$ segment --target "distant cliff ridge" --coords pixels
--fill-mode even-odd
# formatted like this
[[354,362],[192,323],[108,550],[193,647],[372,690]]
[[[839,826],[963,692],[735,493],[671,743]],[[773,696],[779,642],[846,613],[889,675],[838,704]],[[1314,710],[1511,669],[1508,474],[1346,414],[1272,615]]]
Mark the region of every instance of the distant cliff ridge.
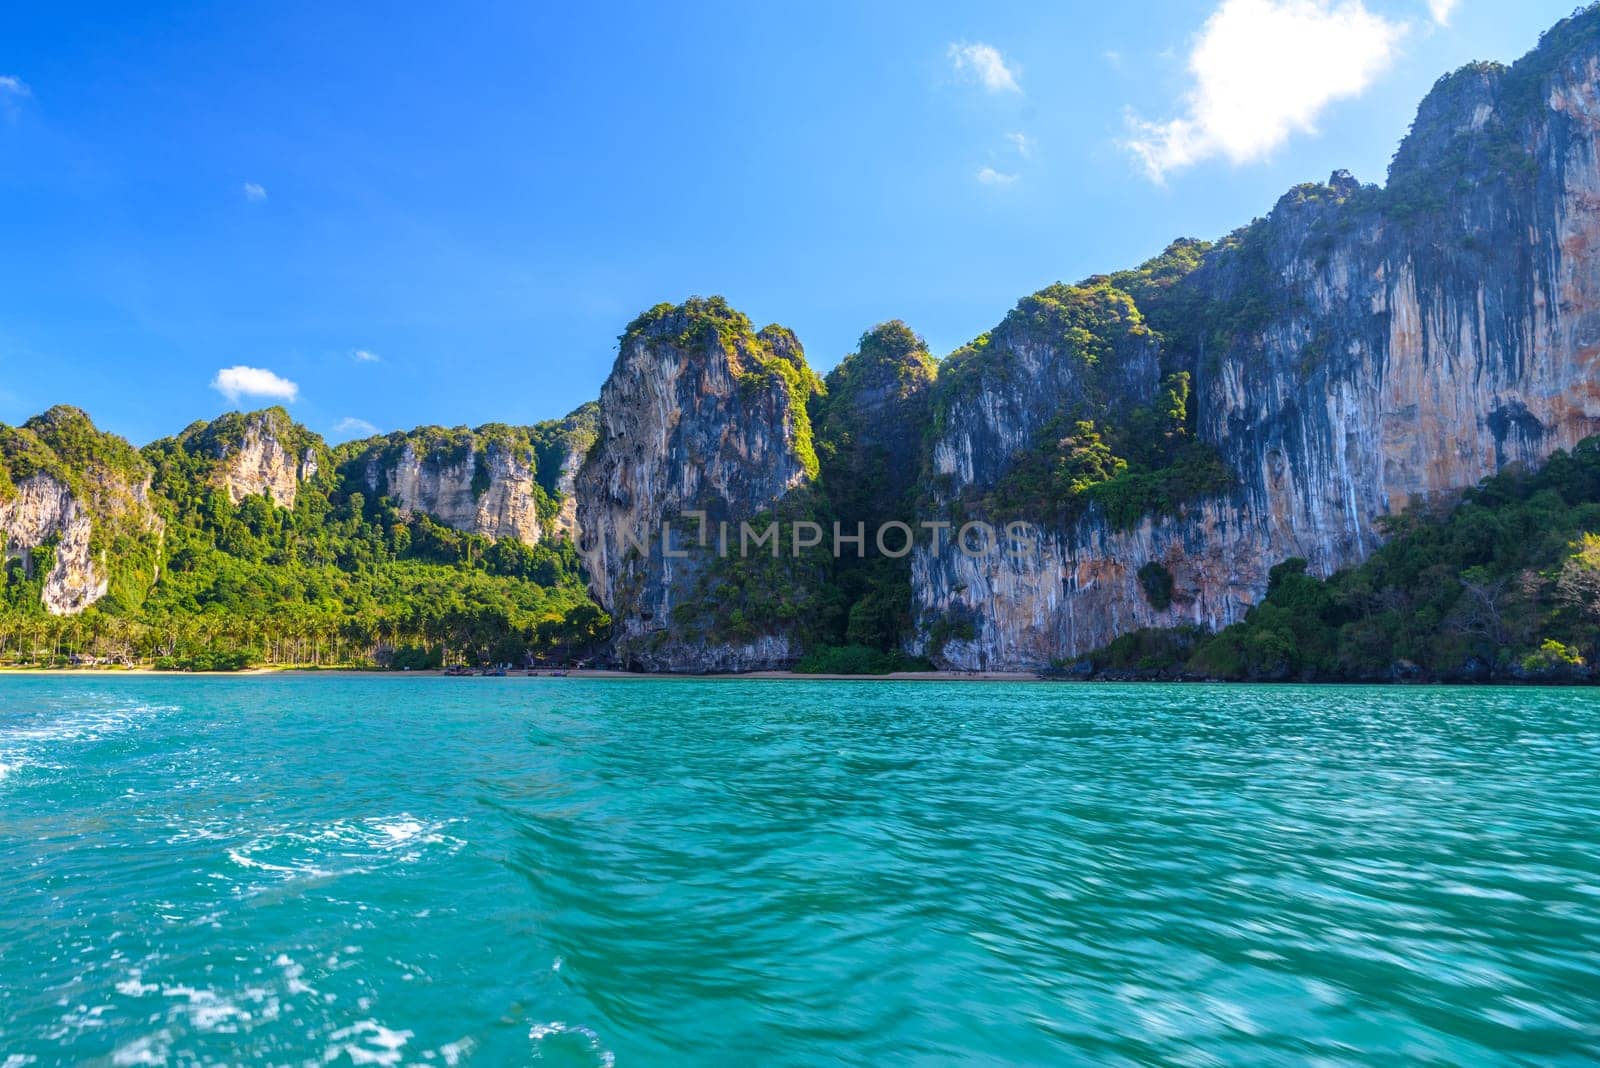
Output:
[[299,487],[317,474],[320,457],[326,459],[327,448],[320,437],[294,423],[285,410],[278,408],[251,413],[229,413],[210,423],[195,423],[176,438],[178,446],[209,468],[209,480],[224,490],[231,504],[253,495],[266,497],[280,507],[293,508]]
[[[83,412],[62,405],[17,427],[0,427],[0,526],[15,579],[38,583],[38,601],[53,614],[75,614],[113,594],[118,611],[137,607],[161,574],[163,513],[227,528],[242,519],[256,538],[265,519],[251,510],[251,500],[291,513],[309,507],[317,515],[354,493],[393,505],[398,520],[421,514],[448,528],[494,540],[509,539],[530,546],[552,538],[571,542],[574,474],[593,435],[594,409],[589,404],[571,416],[532,427],[429,428],[331,447],[279,408],[223,415],[136,450],[123,439],[97,430]],[[232,519],[219,512],[219,500],[236,510]]]
[[426,427],[344,447],[355,454],[365,491],[394,499],[404,515],[425,514],[454,529],[495,538],[511,538],[530,546],[550,537],[573,538],[573,478],[594,433],[594,406],[588,405],[564,419],[524,428],[492,423],[474,429]]

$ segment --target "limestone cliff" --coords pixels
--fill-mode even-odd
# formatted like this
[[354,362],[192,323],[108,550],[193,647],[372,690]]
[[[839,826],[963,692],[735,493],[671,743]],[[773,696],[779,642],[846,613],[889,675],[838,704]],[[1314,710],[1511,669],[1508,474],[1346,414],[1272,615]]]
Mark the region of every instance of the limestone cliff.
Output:
[[[1192,375],[1191,428],[1237,475],[1236,487],[1170,513],[1118,524],[1098,510],[1047,529],[1036,555],[917,554],[912,571],[922,642],[955,667],[1022,667],[1076,656],[1136,627],[1194,622],[1214,627],[1236,620],[1265,591],[1268,568],[1288,557],[1303,557],[1322,576],[1364,558],[1384,536],[1377,520],[1418,501],[1447,498],[1509,464],[1535,464],[1600,429],[1600,46],[1600,15],[1591,10],[1561,24],[1512,69],[1477,64],[1438,82],[1397,155],[1386,188],[1362,187],[1345,175],[1294,190],[1268,216],[1219,244],[1170,289],[1146,294],[1152,319],[1169,320],[1145,357],[1127,351],[1114,359],[1126,404],[1149,392],[1162,370],[1180,368]],[[1079,386],[1048,359],[1032,358],[995,332],[1002,354],[973,395],[951,402],[933,447],[932,470],[951,489],[994,486],[1044,415],[1029,397],[1062,397],[1078,405]],[[1153,602],[1138,574],[1157,564],[1173,577],[1170,606]]]
[[162,522],[150,502],[150,469],[125,440],[98,431],[83,412],[60,405],[18,427],[0,426],[0,527],[6,563],[24,581],[38,581],[40,601],[51,614],[74,614],[114,592],[120,603],[138,603],[158,578]]
[[[547,492],[538,477],[540,429],[489,423],[476,429],[427,427],[355,444],[356,464],[365,492],[391,498],[404,516],[422,512],[450,528],[493,538],[511,538],[532,546],[558,527],[559,502]],[[550,459],[558,471],[562,457],[555,455]]]
[[[748,319],[719,298],[695,299],[678,306],[660,305],[635,320],[621,339],[619,356],[599,396],[599,437],[577,477],[579,550],[589,574],[592,593],[615,619],[614,643],[619,662],[651,670],[745,670],[786,665],[799,654],[790,628],[780,619],[746,620],[696,633],[687,618],[715,595],[715,543],[721,523],[751,520],[817,475],[806,401],[820,387],[792,333],[778,326],[755,332]],[[662,524],[672,527],[671,545],[663,545]],[[698,544],[701,530],[709,532],[707,549]]]
[[[212,421],[194,423],[172,440],[176,450],[188,456],[202,471],[202,477],[227,495],[229,502],[236,505],[247,496],[264,496],[280,507],[293,509],[301,486],[311,480],[325,463],[327,450],[321,438],[293,421],[285,409],[276,407],[249,413],[227,413]],[[151,449],[165,450],[169,442],[155,442]]]

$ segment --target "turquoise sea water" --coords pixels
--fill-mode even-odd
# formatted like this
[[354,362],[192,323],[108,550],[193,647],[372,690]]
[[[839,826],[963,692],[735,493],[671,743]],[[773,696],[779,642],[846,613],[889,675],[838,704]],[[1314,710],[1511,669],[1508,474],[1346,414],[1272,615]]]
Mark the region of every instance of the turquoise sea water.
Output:
[[1586,1062],[1600,1056],[1600,694],[1595,691],[555,679],[0,678],[0,1063],[786,1064]]

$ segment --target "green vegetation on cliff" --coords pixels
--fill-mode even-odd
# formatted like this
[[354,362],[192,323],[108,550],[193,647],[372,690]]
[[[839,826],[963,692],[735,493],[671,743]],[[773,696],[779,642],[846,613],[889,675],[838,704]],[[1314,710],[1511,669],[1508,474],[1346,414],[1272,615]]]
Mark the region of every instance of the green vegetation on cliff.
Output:
[[530,437],[535,453],[535,476],[549,499],[554,502],[562,493],[560,482],[563,468],[571,456],[581,463],[598,436],[599,420],[599,404],[590,400],[562,419],[544,421],[530,428]]
[[[969,485],[960,502],[966,513],[1066,528],[1096,507],[1113,527],[1131,527],[1147,516],[1175,514],[1188,501],[1227,492],[1235,478],[1211,446],[1196,441],[1190,407],[1191,371],[1177,368],[1164,336],[1152,327],[1130,290],[1154,308],[1153,320],[1193,333],[1195,295],[1180,283],[1202,263],[1208,244],[1181,240],[1135,271],[1093,278],[1074,286],[1057,284],[1024,299],[996,329],[951,356],[940,368],[933,432],[939,434],[956,408],[983,393],[1003,395],[1015,391],[1013,364],[1048,353],[1065,365],[1071,393],[1050,401],[1055,411],[991,486]],[[1146,374],[1163,374],[1153,393],[1144,383]]]
[[821,488],[828,505],[821,518],[830,532],[835,521],[846,533],[864,529],[867,540],[863,556],[844,555],[829,562],[829,597],[818,616],[818,632],[800,669],[831,673],[877,673],[927,665],[907,660],[898,649],[912,633],[910,559],[885,557],[876,546],[875,532],[887,521],[913,521],[923,441],[938,366],[924,340],[900,320],[878,324],[861,337],[857,351],[845,357],[826,379],[827,392],[814,402],[819,433]]

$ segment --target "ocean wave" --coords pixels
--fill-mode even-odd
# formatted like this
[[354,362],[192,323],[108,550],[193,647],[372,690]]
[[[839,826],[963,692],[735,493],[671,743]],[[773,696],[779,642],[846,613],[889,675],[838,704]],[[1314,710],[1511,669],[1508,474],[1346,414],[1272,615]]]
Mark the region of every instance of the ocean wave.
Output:
[[[256,835],[244,843],[225,850],[233,865],[286,878],[322,878],[365,873],[391,866],[415,864],[431,853],[452,856],[466,844],[463,840],[445,833],[446,828],[459,820],[427,820],[405,813],[393,816],[372,817],[356,820],[338,820],[312,829],[275,828]],[[194,837],[222,837],[214,828],[208,828]]]

